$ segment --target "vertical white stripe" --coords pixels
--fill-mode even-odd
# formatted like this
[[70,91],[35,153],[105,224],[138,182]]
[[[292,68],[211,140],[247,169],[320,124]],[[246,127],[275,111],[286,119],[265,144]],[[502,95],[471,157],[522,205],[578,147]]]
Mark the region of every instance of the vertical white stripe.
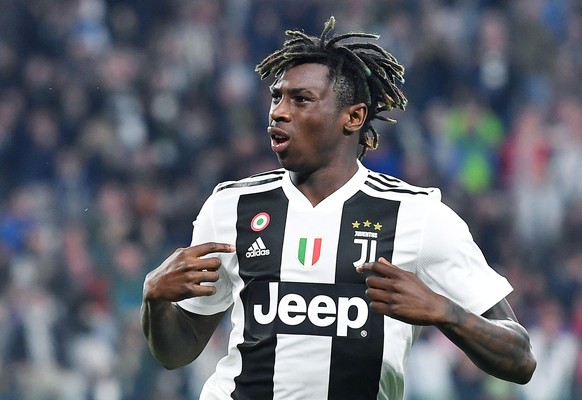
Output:
[[[310,211],[303,209],[300,214],[294,211],[291,206],[288,211],[281,270],[281,281],[331,283],[335,281],[336,254],[341,217],[341,206],[331,211],[322,214],[321,210]],[[327,399],[328,383],[330,370],[331,346],[332,341],[331,337],[294,335],[278,335],[275,362],[274,385],[274,400],[319,399]],[[321,257],[314,267],[310,267],[312,261],[314,238],[322,238]],[[298,258],[299,240],[302,236],[308,238],[305,263],[307,268],[300,263]]]
[[[274,374],[274,395],[273,400],[294,400],[327,399],[328,391],[329,365],[332,341],[331,337],[295,335],[281,335],[277,336],[276,358]],[[285,358],[284,362],[278,363],[281,358]],[[291,353],[292,357],[284,357]]]
[[[404,376],[406,360],[411,347],[419,332],[419,328],[390,318],[385,316],[384,320],[385,340],[383,354],[383,364],[381,374],[383,378],[380,382],[379,398],[402,399],[404,390]],[[392,263],[398,267],[415,273],[418,246],[421,239],[419,227],[424,216],[423,212],[414,206],[421,203],[407,202],[401,202],[398,213],[392,258]]]
[[[307,216],[304,209],[301,214],[294,214],[290,206],[287,218],[287,224],[283,246],[281,273],[281,281],[304,282],[333,283],[335,278],[336,255],[341,214],[341,208],[331,212],[312,212]],[[320,260],[312,268],[311,265],[315,238],[322,238],[322,244]],[[308,238],[305,264],[307,268],[301,264],[298,258],[299,240],[303,237]]]
[[395,235],[392,263],[402,269],[416,273],[416,266],[419,246],[422,238],[420,228],[426,215],[422,207],[424,203],[409,201],[411,202],[401,202],[399,209]]
[[378,399],[389,399],[402,400],[404,391],[404,374],[406,361],[411,344],[413,340],[418,332],[416,327],[388,317],[384,317],[384,336],[385,340],[383,352],[383,357],[384,361],[382,367],[380,385]]

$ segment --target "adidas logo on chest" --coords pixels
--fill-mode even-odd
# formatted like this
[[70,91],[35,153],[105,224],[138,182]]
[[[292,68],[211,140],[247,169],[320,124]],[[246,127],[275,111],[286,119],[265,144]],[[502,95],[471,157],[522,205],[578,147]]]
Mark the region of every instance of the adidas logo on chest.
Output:
[[246,258],[251,258],[270,255],[270,251],[265,245],[261,237],[258,237],[252,244],[248,249],[246,254]]

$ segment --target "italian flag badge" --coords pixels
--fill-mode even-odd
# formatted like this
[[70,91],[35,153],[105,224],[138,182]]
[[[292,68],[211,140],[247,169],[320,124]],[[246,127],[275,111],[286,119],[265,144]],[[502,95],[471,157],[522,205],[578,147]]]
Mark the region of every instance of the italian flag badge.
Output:
[[298,259],[301,264],[306,267],[311,267],[315,265],[320,258],[322,242],[322,238],[299,238]]

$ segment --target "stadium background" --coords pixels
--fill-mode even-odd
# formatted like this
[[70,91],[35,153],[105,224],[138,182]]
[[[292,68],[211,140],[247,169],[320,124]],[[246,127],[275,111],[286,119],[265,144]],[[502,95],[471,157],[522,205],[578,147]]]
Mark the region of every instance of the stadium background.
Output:
[[192,220],[215,183],[277,166],[265,133],[269,94],[253,71],[255,64],[281,44],[285,28],[300,28],[317,35],[331,13],[338,19],[337,31],[364,30],[381,34],[381,42],[407,67],[405,91],[410,101],[407,112],[391,115],[400,121],[394,126],[375,125],[381,131],[380,150],[369,153],[365,164],[417,184],[442,187],[445,202],[465,218],[490,263],[510,280],[516,290],[509,299],[522,323],[530,330],[539,365],[531,383],[523,387],[504,383],[480,373],[434,329],[427,329],[411,353],[407,397],[412,400],[582,399],[582,177],[582,3],[578,0],[453,1],[293,0],[0,0],[0,399],[183,400],[196,399],[201,384],[224,349],[225,329],[219,331],[199,361],[177,371],[165,371],[151,358],[141,333],[138,318],[143,277],[171,251],[189,243]]

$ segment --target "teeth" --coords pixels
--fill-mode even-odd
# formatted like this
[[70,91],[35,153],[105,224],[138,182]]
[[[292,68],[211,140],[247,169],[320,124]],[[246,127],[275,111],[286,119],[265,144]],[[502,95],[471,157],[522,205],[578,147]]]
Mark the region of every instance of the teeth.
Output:
[[284,142],[288,139],[284,136],[274,134],[273,133],[272,138],[275,142],[279,144]]

